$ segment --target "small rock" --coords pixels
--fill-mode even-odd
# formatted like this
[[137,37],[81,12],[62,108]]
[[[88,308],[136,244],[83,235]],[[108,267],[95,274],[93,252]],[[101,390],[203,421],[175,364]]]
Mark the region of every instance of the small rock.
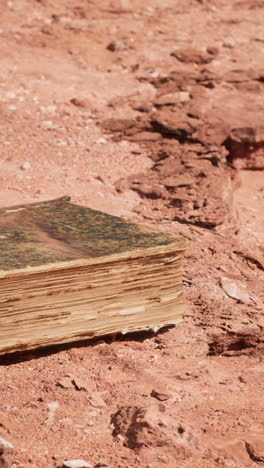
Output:
[[129,140],[133,142],[141,142],[156,141],[161,139],[161,135],[159,133],[155,132],[150,132],[144,131],[142,132],[136,133],[136,134],[129,137]]
[[135,126],[135,121],[131,119],[132,120],[122,119],[114,119],[110,118],[105,120],[101,123],[101,127],[106,131],[111,132],[123,132]]
[[75,105],[77,107],[86,108],[90,107],[90,101],[86,98],[73,98],[70,100],[71,104]]
[[150,102],[144,102],[140,100],[138,101],[140,102],[135,101],[134,103],[132,100],[131,105],[131,107],[135,110],[139,111],[140,112],[151,112],[153,109],[152,103]]
[[124,441],[125,443],[125,437],[123,435],[119,434],[118,434],[116,438],[123,443]]
[[215,56],[218,55],[219,51],[217,47],[210,46],[212,47],[209,47],[206,49],[208,53]]
[[160,401],[168,401],[166,400],[170,399],[170,395],[166,393],[163,393],[153,390],[152,389],[151,396],[159,400]]
[[240,281],[236,280],[227,277],[223,277],[220,279],[220,283],[223,289],[228,296],[232,298],[248,304],[252,302],[252,297],[249,293],[245,284]]
[[189,100],[190,96],[189,92],[185,92],[181,91],[182,92],[174,92],[163,95],[158,98],[155,102],[155,106],[159,107],[169,105],[175,105],[179,102],[185,102]]
[[153,16],[154,14],[154,9],[151,7],[147,7],[146,10],[146,14],[149,16]]
[[110,468],[112,467],[108,464],[104,462],[99,462],[93,467],[96,468]]
[[44,129],[48,130],[55,129],[56,127],[53,122],[54,121],[47,120],[49,121],[44,121],[41,123],[41,127]]
[[14,445],[12,443],[1,437],[0,438],[0,447],[8,449],[14,449]]
[[263,151],[264,131],[264,127],[260,125],[258,126],[246,127],[232,128],[224,143],[225,146],[229,153],[228,158],[230,164],[237,169],[242,170],[240,169],[262,170],[264,167],[264,155]]
[[238,378],[238,380],[242,383],[247,384],[247,380],[246,379],[243,375],[239,375]]
[[217,54],[217,52],[216,48],[212,47],[213,48],[208,48],[206,52],[201,51],[203,50],[192,49],[194,48],[179,49],[172,52],[171,55],[175,57],[181,62],[186,63],[207,64],[213,61],[213,60]]
[[55,401],[53,402],[51,402],[47,404],[47,405],[50,410],[54,410],[59,408],[59,403]]
[[93,468],[93,466],[89,463],[83,460],[79,459],[75,459],[71,460],[67,460],[63,462],[63,467],[68,468]]
[[89,387],[89,386],[88,382],[78,377],[72,376],[72,382],[74,385],[76,389],[76,390],[81,391],[88,391]]
[[230,40],[226,40],[223,44],[223,47],[228,48],[234,48],[235,46],[235,41],[231,39],[228,39]]
[[162,110],[155,113],[152,118],[151,123],[154,130],[164,135],[168,136],[172,136],[176,138],[181,141],[189,137],[195,132],[197,128],[197,124],[196,120],[188,117],[183,118],[181,113],[179,112],[166,111]]
[[125,49],[125,45],[123,41],[115,40],[108,44],[107,49],[113,52],[120,51],[126,50]]
[[23,170],[26,170],[31,168],[31,165],[29,161],[25,161],[25,162],[21,164],[20,168]]
[[106,144],[107,142],[108,141],[104,138],[102,137],[97,140],[96,141],[97,144]]
[[89,397],[88,399],[90,404],[95,408],[104,408],[106,407],[106,403],[105,402],[102,398],[99,392],[93,392]]
[[190,100],[190,93],[185,91],[181,91],[178,93],[179,101],[182,102],[186,102]]
[[65,377],[61,379],[57,382],[57,386],[64,388],[68,388],[72,387],[72,379],[69,377]]

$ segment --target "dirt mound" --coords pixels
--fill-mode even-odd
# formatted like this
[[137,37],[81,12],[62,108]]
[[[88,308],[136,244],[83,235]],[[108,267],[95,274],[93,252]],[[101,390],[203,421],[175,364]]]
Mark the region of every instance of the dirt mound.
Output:
[[264,334],[259,329],[250,332],[250,330],[242,332],[231,332],[227,334],[223,334],[214,338],[209,344],[209,354],[212,355],[237,356],[244,354],[253,354],[261,356],[263,352],[264,346]]
[[164,452],[163,448],[166,448],[166,456],[173,454],[174,460],[186,460],[199,450],[199,437],[196,430],[194,430],[176,418],[169,415],[164,405],[160,404],[159,406],[153,405],[144,408],[140,407],[122,407],[113,415],[111,421],[114,426],[113,436],[122,440],[125,446],[138,451],[142,451],[144,459],[152,454],[153,450],[161,456]]

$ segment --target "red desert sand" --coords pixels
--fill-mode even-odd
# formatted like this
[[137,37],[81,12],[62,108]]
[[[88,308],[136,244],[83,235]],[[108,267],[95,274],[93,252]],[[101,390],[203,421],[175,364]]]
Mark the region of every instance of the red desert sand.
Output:
[[0,23],[1,51],[0,112],[1,136],[0,207],[51,199],[69,194],[74,202],[184,237],[187,245],[184,269],[184,284],[188,310],[182,323],[154,334],[150,332],[103,338],[89,342],[0,357],[0,466],[7,468],[109,467],[114,468],[223,468],[260,467],[264,464],[263,361],[264,225],[263,208],[264,186],[264,107],[263,26],[264,2],[255,0],[115,0],[2,0]]

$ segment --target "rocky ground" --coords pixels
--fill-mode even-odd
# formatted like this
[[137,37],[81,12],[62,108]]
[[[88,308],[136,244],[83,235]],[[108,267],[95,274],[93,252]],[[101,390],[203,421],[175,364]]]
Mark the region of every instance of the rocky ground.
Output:
[[264,229],[264,126],[262,122],[264,107],[264,2],[256,0],[144,0],[14,0],[1,2],[0,35],[1,39],[0,100],[0,207],[70,194],[73,201],[180,235],[186,239],[184,282],[188,310],[183,323],[154,335],[145,333],[114,339],[110,338],[47,350],[0,357],[0,465],[4,468],[47,468],[67,466],[66,460],[82,459],[86,462],[74,466],[125,468],[264,467],[263,365]]

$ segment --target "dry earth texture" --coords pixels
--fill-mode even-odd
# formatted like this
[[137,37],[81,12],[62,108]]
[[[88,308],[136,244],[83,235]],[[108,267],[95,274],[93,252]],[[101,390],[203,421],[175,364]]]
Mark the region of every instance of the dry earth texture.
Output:
[[[52,468],[64,466],[127,468],[235,468],[264,466],[263,360],[264,210],[264,125],[262,120],[264,108],[264,3],[258,0],[44,0],[2,0],[0,23],[1,50],[0,113],[1,149],[0,170],[0,206],[6,206],[70,195],[75,202],[182,236],[187,242],[184,277],[185,292],[189,306],[184,323],[157,334],[140,334],[105,339],[0,358],[0,466],[7,468]],[[64,461],[82,459],[82,463]]]

